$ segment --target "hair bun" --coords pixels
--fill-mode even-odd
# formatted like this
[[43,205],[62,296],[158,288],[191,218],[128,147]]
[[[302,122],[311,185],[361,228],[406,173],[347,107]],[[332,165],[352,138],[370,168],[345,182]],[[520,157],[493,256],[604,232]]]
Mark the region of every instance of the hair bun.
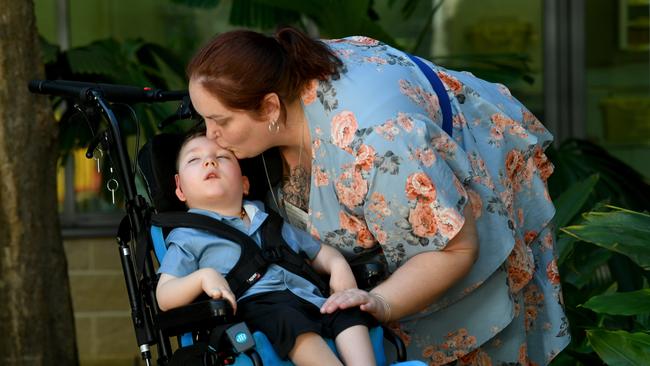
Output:
[[292,48],[296,41],[300,39],[302,35],[295,29],[291,27],[284,27],[277,30],[274,36],[276,40],[283,48],[288,49]]

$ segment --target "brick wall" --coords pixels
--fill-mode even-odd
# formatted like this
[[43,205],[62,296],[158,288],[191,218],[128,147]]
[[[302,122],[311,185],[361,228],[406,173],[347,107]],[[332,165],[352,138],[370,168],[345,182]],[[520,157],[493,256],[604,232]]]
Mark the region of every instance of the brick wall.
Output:
[[113,238],[107,239],[79,239],[65,240],[64,245],[67,256],[76,330],[77,342],[81,366],[101,366],[140,365],[140,357],[131,320],[127,294],[117,244]]

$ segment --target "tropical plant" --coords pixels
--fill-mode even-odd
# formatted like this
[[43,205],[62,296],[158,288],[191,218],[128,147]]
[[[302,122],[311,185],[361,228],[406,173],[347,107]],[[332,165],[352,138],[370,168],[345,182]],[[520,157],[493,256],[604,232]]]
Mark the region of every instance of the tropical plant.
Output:
[[[99,40],[87,45],[61,52],[59,48],[41,39],[45,62],[47,79],[59,79],[140,86],[149,86],[169,90],[181,90],[185,88],[183,66],[178,57],[162,46],[140,40],[128,40],[120,42],[113,39]],[[75,106],[69,105],[68,101],[56,97],[53,101],[53,107],[59,116],[60,148],[63,163],[72,149],[87,146],[92,136],[93,118],[99,118]],[[151,105],[141,104],[130,106],[116,106],[116,112],[123,114],[121,120],[130,122],[121,127],[126,135],[134,135],[139,125],[146,138],[158,132],[157,124],[172,113],[178,103],[156,103]]]
[[563,276],[564,296],[573,338],[572,343],[561,359],[567,362],[569,358],[586,365],[592,365],[605,363],[609,365],[645,365],[650,352],[650,290],[648,283],[650,276],[650,215],[613,206],[605,205],[594,210],[584,213],[579,223],[562,228],[563,239],[568,240],[572,254],[564,256],[559,262],[560,270]]
[[[558,264],[562,277],[563,293],[573,341],[568,348],[554,361],[554,365],[597,365],[605,363],[611,365],[642,365],[650,354],[650,234],[650,216],[646,213],[648,202],[645,194],[650,188],[640,175],[596,145],[580,140],[568,140],[556,150],[551,149],[548,153],[557,168],[549,183],[557,210],[555,225],[560,228],[558,238]],[[614,206],[606,202],[635,207],[639,212]],[[558,194],[561,187],[569,188]]]
[[[377,0],[305,0],[301,1],[281,0],[239,0],[232,2],[228,21],[233,25],[256,28],[265,30],[282,25],[292,25],[324,38],[337,38],[355,35],[361,35],[371,37],[398,48],[433,60],[448,67],[469,71],[487,80],[498,80],[504,84],[521,79],[528,83],[533,83],[528,54],[478,54],[450,55],[435,57],[430,54],[427,47],[422,47],[427,35],[431,33],[434,16],[446,0],[438,0],[426,7],[421,6],[423,0],[385,0],[389,9],[399,8],[402,20],[413,22],[413,18],[419,9],[427,8],[427,14],[418,20],[422,23],[411,45],[402,44],[389,32],[380,25],[381,15],[377,9]],[[214,8],[220,4],[220,0],[171,0],[172,2],[192,7]]]

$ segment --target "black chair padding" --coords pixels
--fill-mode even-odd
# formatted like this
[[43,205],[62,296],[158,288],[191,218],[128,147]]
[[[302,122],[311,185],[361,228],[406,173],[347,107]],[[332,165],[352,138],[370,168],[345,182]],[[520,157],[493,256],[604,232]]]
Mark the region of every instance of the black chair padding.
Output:
[[[175,188],[176,160],[184,137],[182,134],[162,133],[151,138],[140,150],[138,154],[138,164],[146,185],[152,204],[158,212],[175,211],[186,211],[188,207],[175,196]],[[264,153],[269,177],[267,178],[261,155],[251,158],[240,160],[242,173],[248,177],[250,182],[250,192],[245,198],[251,200],[260,200],[264,201],[269,190],[269,180],[273,186],[281,180],[282,162],[278,149],[273,148]]]
[[[277,148],[273,148],[263,153],[265,159],[263,160],[261,155],[252,158],[240,159],[241,172],[248,177],[250,184],[249,194],[245,198],[249,200],[258,200],[265,201],[267,194],[270,190],[269,183],[273,186],[277,185],[280,181],[282,176],[282,162],[281,157]],[[268,178],[267,178],[264,165],[265,160],[268,173]]]
[[183,134],[163,133],[152,137],[140,150],[138,154],[138,164],[146,185],[152,204],[159,212],[170,211],[186,211],[188,207],[175,196],[175,177],[176,169],[175,165],[177,156],[183,140]]

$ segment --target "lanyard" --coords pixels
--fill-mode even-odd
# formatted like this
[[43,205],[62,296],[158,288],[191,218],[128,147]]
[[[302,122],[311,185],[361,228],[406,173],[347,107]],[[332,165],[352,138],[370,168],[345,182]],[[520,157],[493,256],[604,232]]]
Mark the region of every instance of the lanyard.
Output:
[[417,57],[407,53],[405,54],[417,65],[427,78],[431,84],[438,98],[441,109],[443,119],[442,128],[449,136],[452,136],[452,116],[450,100],[442,82],[433,71],[433,70]]

